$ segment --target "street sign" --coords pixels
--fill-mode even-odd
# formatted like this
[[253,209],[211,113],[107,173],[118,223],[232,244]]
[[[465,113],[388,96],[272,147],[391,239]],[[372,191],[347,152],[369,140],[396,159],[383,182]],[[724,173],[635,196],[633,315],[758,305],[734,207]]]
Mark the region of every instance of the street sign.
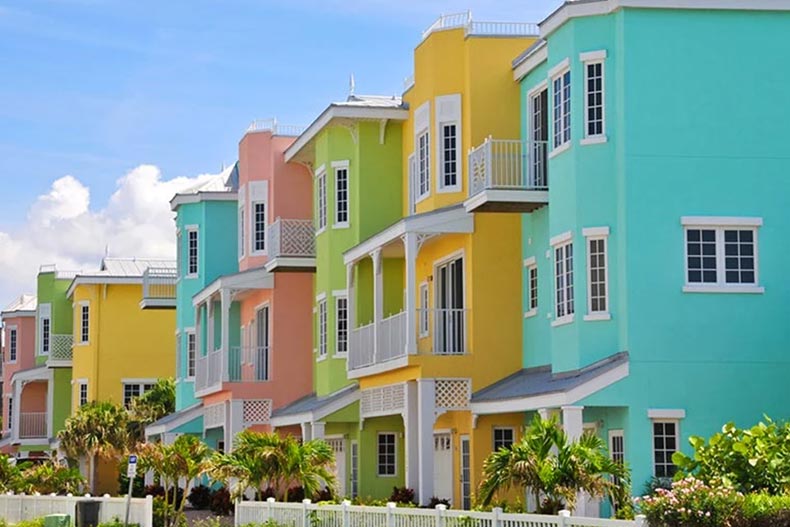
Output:
[[129,457],[127,469],[127,478],[133,478],[136,476],[137,464],[137,455],[130,455]]
[[133,454],[128,457],[127,476],[129,480],[126,501],[125,521],[124,523],[125,527],[128,527],[129,523],[130,508],[131,502],[131,497],[133,489],[133,482],[136,475],[137,465],[137,456]]

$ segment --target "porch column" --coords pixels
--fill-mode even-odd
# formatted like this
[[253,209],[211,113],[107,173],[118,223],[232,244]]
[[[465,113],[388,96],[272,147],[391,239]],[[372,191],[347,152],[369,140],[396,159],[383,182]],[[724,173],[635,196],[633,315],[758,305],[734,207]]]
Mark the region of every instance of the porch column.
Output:
[[413,489],[419,489],[419,459],[418,452],[419,448],[418,433],[418,402],[417,383],[414,381],[407,381],[405,389],[405,409],[402,415],[404,424],[405,477],[405,487]]
[[[196,360],[204,354],[202,352],[203,348],[203,339],[201,330],[202,326],[201,319],[202,307],[200,304],[194,308],[195,312],[195,354]],[[184,370],[183,376],[187,377],[188,371]],[[186,343],[181,346],[186,350]],[[179,354],[181,354],[183,350],[179,349]],[[180,375],[182,373],[176,372]]]
[[348,328],[349,337],[351,332],[356,326],[356,311],[354,274],[355,268],[355,263],[351,262],[346,265],[346,277],[347,306]]
[[230,336],[229,318],[231,303],[231,294],[229,289],[220,289],[221,327],[221,338],[222,360],[222,378],[225,383],[229,380],[228,363],[230,352],[229,346]]
[[302,436],[302,441],[308,441],[312,439],[311,427],[311,423],[309,422],[302,422],[304,423],[300,423]]
[[312,439],[322,439],[326,436],[325,431],[326,423],[319,421],[313,421],[312,424]]
[[564,430],[570,440],[577,440],[583,435],[583,406],[564,406],[561,408],[562,412],[562,422]]
[[434,439],[435,407],[435,379],[417,379],[418,405],[418,443],[419,475],[418,498],[419,504],[424,505],[428,504],[433,496],[434,460]]
[[380,327],[383,317],[383,268],[382,252],[381,248],[377,248],[370,254],[373,264],[373,297],[374,319],[373,331],[374,341],[374,364],[378,363],[381,352],[380,337]]
[[12,437],[18,440],[20,436],[20,415],[21,403],[22,381],[18,380],[13,383],[12,417],[11,423],[12,427]]
[[406,326],[406,338],[407,354],[417,354],[417,301],[416,278],[416,259],[418,250],[417,237],[416,233],[407,232],[402,238],[404,244],[405,254],[405,284],[406,292],[405,296]]
[[205,351],[207,355],[208,354],[214,351],[214,308],[213,297],[209,297],[205,303],[207,316],[207,328],[206,347]]
[[241,399],[231,399],[227,404],[228,413],[227,413],[225,421],[225,448],[226,452],[230,452],[234,449],[233,445],[236,434],[243,430],[243,407],[244,401]]

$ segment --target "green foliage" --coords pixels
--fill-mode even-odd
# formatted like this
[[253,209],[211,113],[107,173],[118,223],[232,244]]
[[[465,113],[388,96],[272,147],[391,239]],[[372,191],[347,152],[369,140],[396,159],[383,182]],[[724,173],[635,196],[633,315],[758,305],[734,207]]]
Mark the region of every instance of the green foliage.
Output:
[[192,527],[222,527],[222,523],[220,517],[211,517],[195,521],[192,525]]
[[488,506],[499,492],[515,488],[523,492],[529,490],[534,493],[541,513],[555,514],[563,508],[574,509],[578,492],[583,491],[596,498],[607,497],[619,508],[626,506],[630,501],[630,472],[626,466],[611,460],[601,439],[591,434],[585,434],[576,441],[570,441],[555,417],[546,421],[537,414],[519,442],[491,454],[484,463],[483,478],[480,488],[481,505]]
[[224,488],[220,488],[212,494],[210,509],[213,513],[219,516],[225,516],[230,514],[233,512],[234,508],[233,502],[230,494],[228,490]]
[[0,454],[0,492],[17,492],[21,489],[22,481],[21,470],[16,461],[9,456]]
[[[120,518],[116,517],[111,521],[98,524],[98,527],[125,527],[124,522]],[[127,527],[140,527],[140,525],[135,523],[130,523]]]
[[41,518],[37,518],[29,520],[25,520],[15,523],[12,527],[44,527],[44,520],[42,516]]
[[44,494],[57,494],[78,493],[84,484],[84,479],[77,468],[71,468],[58,462],[54,459],[50,459],[42,463],[30,465],[21,469],[21,479],[17,491],[30,494],[37,492]]
[[415,500],[415,494],[414,490],[406,487],[393,487],[393,490],[390,496],[389,501],[399,504],[414,504]]
[[744,501],[744,496],[725,483],[720,482],[710,485],[692,477],[673,482],[671,490],[659,488],[654,495],[637,498],[637,505],[652,527],[730,527]]
[[144,432],[146,426],[175,411],[175,381],[171,378],[158,380],[152,388],[141,395],[132,399],[129,408],[129,418],[130,434],[139,441],[145,441]]
[[678,466],[680,474],[691,475],[706,482],[719,479],[745,493],[764,491],[774,495],[790,493],[790,423],[776,423],[766,416],[765,420],[749,429],[739,429],[732,423],[725,424],[720,432],[713,435],[709,440],[693,435],[689,441],[694,450],[693,458],[681,453],[673,454],[673,462]]

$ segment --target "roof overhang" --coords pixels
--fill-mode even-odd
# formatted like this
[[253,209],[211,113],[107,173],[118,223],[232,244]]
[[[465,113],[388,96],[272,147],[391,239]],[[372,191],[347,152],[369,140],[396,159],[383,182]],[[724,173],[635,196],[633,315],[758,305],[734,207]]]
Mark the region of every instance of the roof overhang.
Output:
[[170,201],[171,210],[176,211],[179,206],[207,201],[237,201],[238,197],[237,192],[223,191],[203,191],[205,192],[200,192],[184,194],[176,194]]
[[143,276],[134,277],[109,276],[91,275],[79,275],[73,279],[67,291],[66,296],[71,298],[77,286],[82,285],[129,285],[142,284],[143,280]]
[[0,318],[5,319],[5,318],[28,317],[36,317],[36,310],[19,310],[17,311],[6,311],[0,312]]
[[345,121],[350,122],[362,120],[395,120],[404,121],[408,119],[409,111],[405,108],[380,107],[370,106],[348,105],[341,103],[331,103],[285,151],[285,161],[289,162],[297,158],[324,128],[336,121],[340,123]]
[[[146,438],[157,435],[163,435],[196,419],[204,417],[202,403],[198,403],[173,414],[173,419],[160,423],[161,420],[148,425],[145,429],[145,434]],[[172,416],[166,416],[165,419]]]
[[13,383],[19,381],[51,381],[53,378],[53,370],[45,365],[25,370],[17,371],[12,375],[10,381]]
[[214,295],[224,289],[231,290],[231,293],[239,291],[265,289],[270,289],[274,287],[274,275],[264,268],[260,268],[242,272],[236,274],[223,276],[216,279],[203,289],[195,294],[192,298],[193,307],[205,302]]
[[309,423],[318,421],[360,400],[360,391],[355,384],[338,391],[347,391],[343,395],[332,399],[332,395],[326,397],[329,399],[326,404],[312,410],[290,414],[275,416],[271,418],[270,423],[273,428]]
[[531,71],[542,63],[546,61],[548,57],[548,48],[545,41],[543,40],[542,45],[536,46],[532,52],[513,66],[513,76],[515,81],[519,82]]

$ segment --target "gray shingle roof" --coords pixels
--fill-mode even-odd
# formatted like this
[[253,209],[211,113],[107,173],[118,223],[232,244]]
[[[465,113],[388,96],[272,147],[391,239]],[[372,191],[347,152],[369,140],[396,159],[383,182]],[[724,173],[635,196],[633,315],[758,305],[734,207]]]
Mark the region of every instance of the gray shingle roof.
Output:
[[352,385],[325,396],[317,397],[315,393],[297,400],[290,404],[273,411],[271,417],[278,417],[316,411],[358,389],[358,385]]

